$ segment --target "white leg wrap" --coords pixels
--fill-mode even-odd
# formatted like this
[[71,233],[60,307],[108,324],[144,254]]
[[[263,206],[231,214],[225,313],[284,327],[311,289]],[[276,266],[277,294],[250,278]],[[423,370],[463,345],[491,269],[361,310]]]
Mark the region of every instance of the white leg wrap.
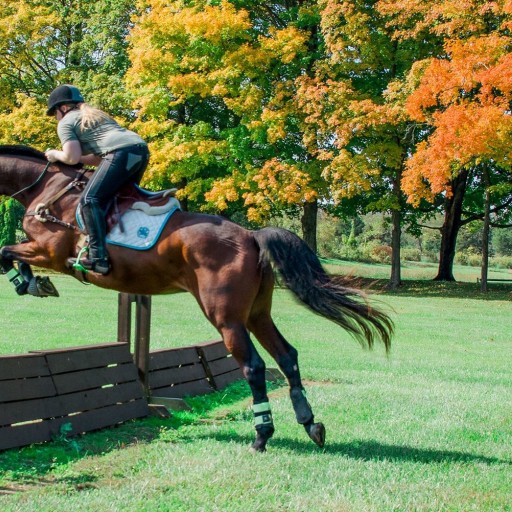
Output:
[[273,423],[272,415],[269,402],[262,402],[264,403],[254,404],[253,409],[254,416],[255,426],[264,425],[272,425]]

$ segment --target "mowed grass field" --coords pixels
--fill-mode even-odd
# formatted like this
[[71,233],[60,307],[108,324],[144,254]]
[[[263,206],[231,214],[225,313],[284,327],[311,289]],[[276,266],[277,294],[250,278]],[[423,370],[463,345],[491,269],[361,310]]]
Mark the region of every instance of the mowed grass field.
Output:
[[[382,292],[382,281],[374,282],[370,297],[389,312],[397,325],[391,354],[387,357],[381,345],[370,351],[364,350],[337,326],[306,311],[283,289],[275,292],[274,319],[283,334],[298,349],[301,370],[316,417],[327,426],[326,448],[318,450],[295,421],[286,386],[273,383],[269,389],[276,430],[265,454],[251,454],[248,448],[254,436],[250,394],[244,381],[219,393],[187,400],[193,410],[175,413],[171,419],[148,418],[72,439],[61,437],[47,444],[0,452],[0,510],[5,511],[269,511],[385,511],[512,511],[512,284],[492,284],[488,294],[479,293],[474,273],[462,279],[466,282],[447,284],[410,280],[398,292]],[[59,300],[16,296],[6,279],[0,285],[2,316],[1,354],[114,341],[117,333],[117,293],[84,286],[68,277],[54,276],[53,280],[61,293]],[[189,294],[155,298],[153,302],[152,348],[186,345],[218,338]],[[381,267],[351,266],[350,273],[368,278],[380,278]],[[411,279],[419,278],[420,267],[411,270]],[[348,264],[334,269],[346,273]],[[265,355],[269,367],[276,364]]]

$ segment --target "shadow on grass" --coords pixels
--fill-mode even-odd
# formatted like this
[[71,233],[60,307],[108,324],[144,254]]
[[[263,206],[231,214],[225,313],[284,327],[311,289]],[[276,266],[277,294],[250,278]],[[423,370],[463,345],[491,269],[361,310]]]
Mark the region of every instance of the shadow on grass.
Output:
[[[230,414],[218,417],[219,410],[250,398],[250,392],[245,380],[229,385],[225,390],[207,395],[187,399],[193,411],[176,412],[170,419],[153,417],[130,421],[118,426],[67,439],[61,438],[51,442],[0,452],[0,496],[28,490],[33,487],[61,483],[79,490],[94,488],[97,476],[89,472],[78,476],[57,476],[54,472],[57,468],[94,455],[103,456],[116,451],[162,439],[166,442],[191,443],[200,439],[212,439],[222,443],[239,443],[249,447],[255,439],[250,435],[239,435],[230,427],[230,433],[220,430],[204,432],[201,428],[212,412],[216,417],[211,420],[222,423],[231,421]],[[402,445],[390,445],[371,440],[354,440],[346,443],[328,442],[323,450],[315,446],[304,432],[304,440],[284,439],[277,435],[269,441],[269,451],[285,450],[301,454],[335,454],[354,459],[372,461],[386,460],[397,461],[409,461],[427,464],[436,463],[481,463],[490,465],[503,464],[512,465],[512,461],[455,451],[418,448]],[[279,388],[282,382],[269,383],[269,391]],[[175,431],[176,436],[168,435]]]
[[461,298],[491,301],[512,300],[512,282],[508,284],[498,283],[489,283],[488,288],[489,292],[482,292],[479,285],[475,283],[461,282],[450,282],[427,280],[403,280],[401,286],[391,291],[388,286],[390,280],[384,279],[354,278],[350,282],[351,286],[365,290],[371,293],[400,296],[410,296],[428,298]]
[[[503,464],[512,466],[512,461],[456,451],[414,448],[406,445],[390,445],[370,440],[356,440],[346,443],[327,442],[323,449],[317,448],[307,437],[304,441],[288,439],[272,438],[268,444],[269,452],[280,449],[300,453],[335,454],[359,460],[372,461],[386,461],[415,462],[427,464],[436,463],[481,463],[489,465]],[[242,435],[234,435],[218,432],[212,435],[208,435],[208,439],[214,439],[220,442],[238,442],[249,445],[254,441],[250,436]]]

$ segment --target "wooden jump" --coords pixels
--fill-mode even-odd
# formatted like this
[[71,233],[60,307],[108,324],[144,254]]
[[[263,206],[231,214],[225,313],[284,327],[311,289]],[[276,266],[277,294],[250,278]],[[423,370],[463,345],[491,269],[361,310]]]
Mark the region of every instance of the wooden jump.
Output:
[[[21,355],[0,356],[0,450],[51,440],[62,435],[74,435],[116,425],[123,422],[148,415],[153,404],[163,404],[168,407],[187,396],[203,394],[218,390],[243,377],[239,367],[227,352],[222,341],[217,340],[181,348],[150,351],[151,297],[118,294],[118,338],[116,342],[46,351],[36,351]],[[135,304],[134,341],[133,354],[130,348],[132,333],[132,308]]]

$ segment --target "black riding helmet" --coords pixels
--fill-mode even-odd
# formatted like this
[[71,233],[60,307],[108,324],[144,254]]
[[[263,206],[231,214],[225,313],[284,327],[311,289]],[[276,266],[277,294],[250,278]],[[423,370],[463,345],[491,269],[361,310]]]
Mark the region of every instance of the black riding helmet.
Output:
[[81,103],[85,101],[78,88],[72,85],[66,84],[59,86],[52,91],[50,95],[48,100],[48,104],[47,115],[51,116],[55,113],[55,109],[59,106],[64,104],[75,103]]

